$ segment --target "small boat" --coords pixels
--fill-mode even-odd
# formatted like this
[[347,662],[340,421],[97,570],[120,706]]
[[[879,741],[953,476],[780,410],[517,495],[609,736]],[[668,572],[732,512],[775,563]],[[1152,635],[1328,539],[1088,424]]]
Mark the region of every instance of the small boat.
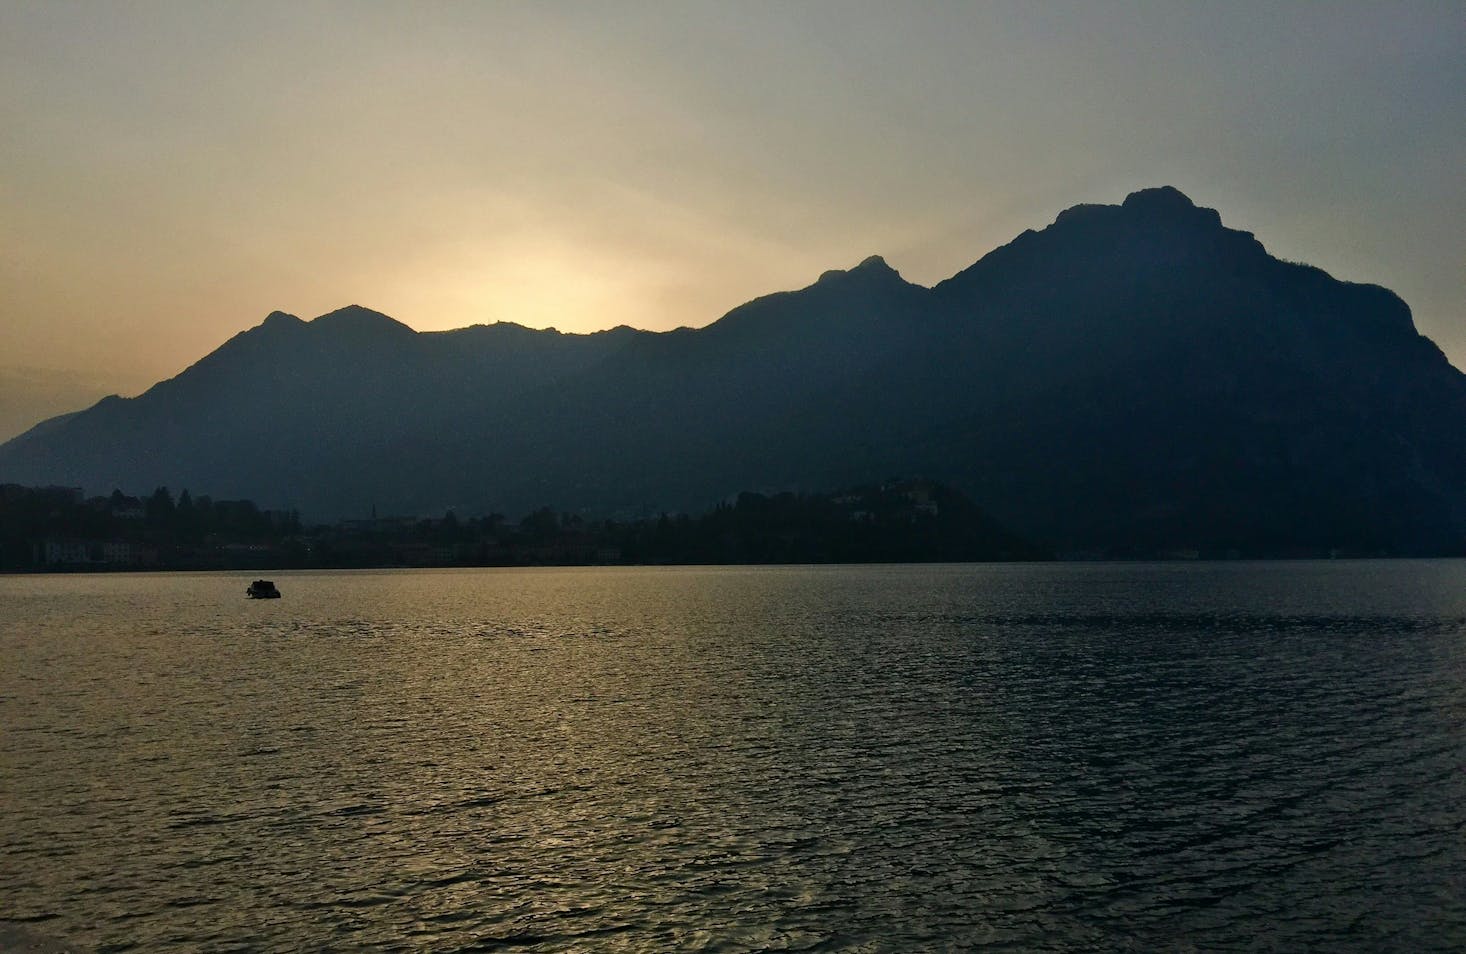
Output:
[[257,599],[265,599],[280,598],[281,594],[272,580],[255,580],[247,587],[246,594],[248,598]]

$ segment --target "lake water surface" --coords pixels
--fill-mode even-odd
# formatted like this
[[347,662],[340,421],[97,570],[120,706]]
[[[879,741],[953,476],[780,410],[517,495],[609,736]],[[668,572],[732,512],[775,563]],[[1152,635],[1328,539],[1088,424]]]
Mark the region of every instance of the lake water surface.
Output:
[[41,936],[99,951],[534,950],[1463,950],[1466,942],[1466,562],[1395,562],[494,570],[279,573],[281,601],[245,601],[238,573],[0,577],[0,937]]

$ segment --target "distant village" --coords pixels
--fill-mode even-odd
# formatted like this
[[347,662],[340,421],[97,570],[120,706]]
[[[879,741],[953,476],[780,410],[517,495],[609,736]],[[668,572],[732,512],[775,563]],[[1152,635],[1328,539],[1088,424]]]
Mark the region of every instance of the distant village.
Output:
[[88,498],[82,488],[0,485],[0,570],[17,572],[564,565],[676,563],[887,562],[1040,558],[1047,555],[1002,529],[959,493],[929,480],[906,479],[825,495],[743,493],[698,516],[679,514],[632,521],[593,520],[543,507],[512,522],[501,514],[460,518],[452,510],[439,517],[374,517],[307,526],[297,512],[262,509],[249,500],[218,500],[160,487],[144,498],[116,492]]

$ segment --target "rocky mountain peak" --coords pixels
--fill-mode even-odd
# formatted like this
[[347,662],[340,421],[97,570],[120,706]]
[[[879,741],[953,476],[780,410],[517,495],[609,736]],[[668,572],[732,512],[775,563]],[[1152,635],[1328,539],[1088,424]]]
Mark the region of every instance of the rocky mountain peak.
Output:
[[882,256],[877,254],[869,256],[851,269],[832,269],[821,274],[819,280],[821,284],[844,278],[877,279],[892,279],[903,281],[897,271],[888,264]]
[[1219,213],[1214,209],[1199,207],[1187,196],[1173,186],[1162,186],[1136,191],[1127,196],[1120,207],[1132,215],[1159,222],[1186,223],[1221,228],[1222,224]]
[[383,313],[358,305],[353,304],[322,315],[308,323],[313,330],[356,335],[390,334],[399,335],[417,335],[413,329]]

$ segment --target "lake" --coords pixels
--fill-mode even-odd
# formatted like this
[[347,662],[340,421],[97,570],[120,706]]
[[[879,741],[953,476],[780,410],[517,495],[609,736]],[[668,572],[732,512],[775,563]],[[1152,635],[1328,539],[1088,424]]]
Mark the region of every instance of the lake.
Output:
[[94,951],[528,950],[1208,950],[1451,951],[1466,949],[1466,561],[1332,562],[277,572],[283,600],[245,600],[246,574],[0,576],[0,944],[48,940]]

